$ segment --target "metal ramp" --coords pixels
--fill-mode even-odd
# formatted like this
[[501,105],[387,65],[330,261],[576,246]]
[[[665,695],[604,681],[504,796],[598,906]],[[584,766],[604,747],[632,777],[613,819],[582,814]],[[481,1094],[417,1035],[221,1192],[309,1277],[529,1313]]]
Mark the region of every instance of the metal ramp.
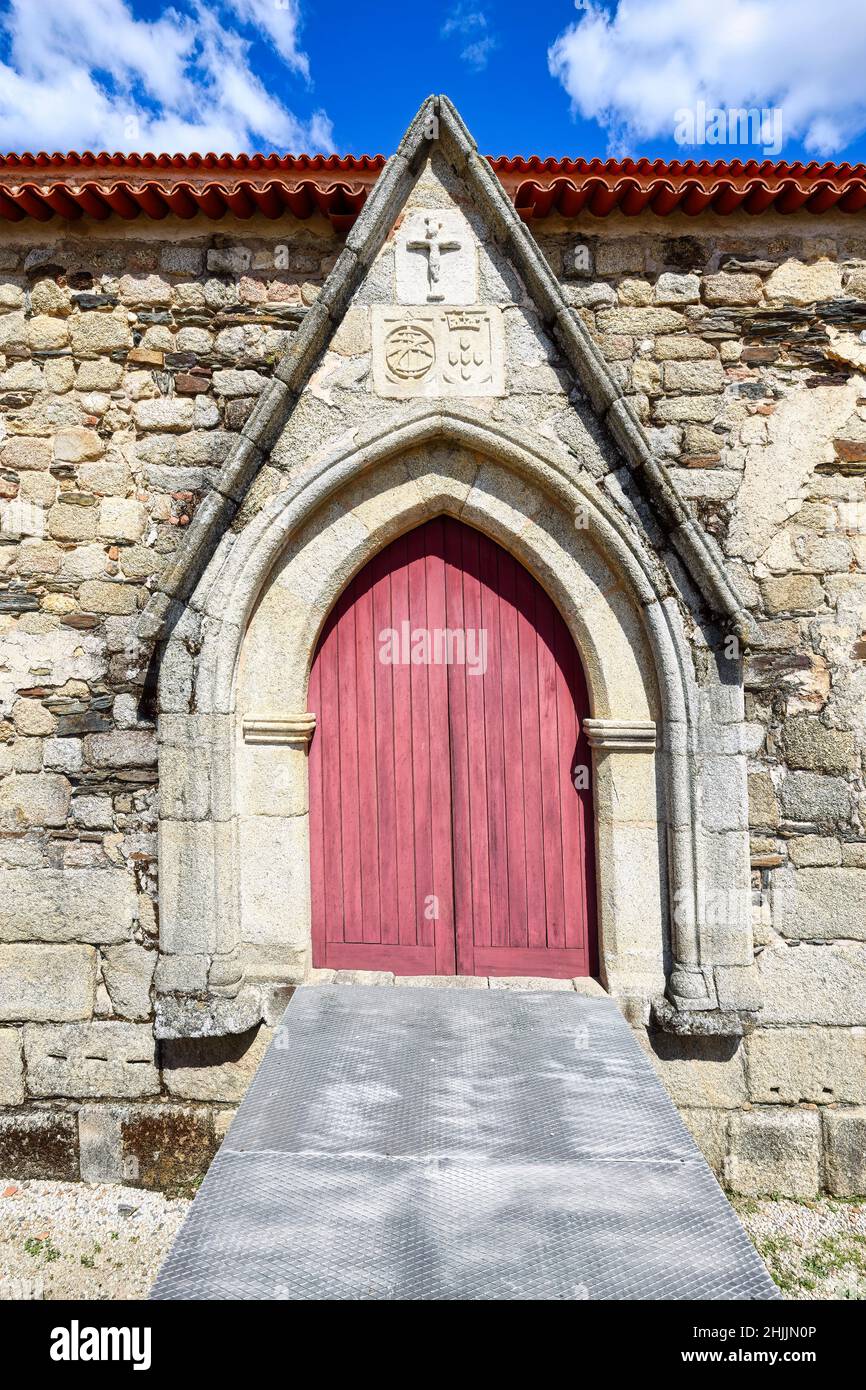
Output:
[[429,1300],[623,1300],[772,1299],[780,1297],[709,1169],[614,1002],[565,992],[346,986],[298,989],[153,1288],[152,1299]]

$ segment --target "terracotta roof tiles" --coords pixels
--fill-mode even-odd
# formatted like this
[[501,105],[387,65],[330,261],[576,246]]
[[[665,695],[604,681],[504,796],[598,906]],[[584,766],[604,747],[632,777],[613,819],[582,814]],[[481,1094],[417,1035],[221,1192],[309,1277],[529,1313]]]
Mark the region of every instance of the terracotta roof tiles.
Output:
[[[171,215],[218,220],[228,215],[246,219],[258,213],[274,219],[288,213],[303,220],[318,212],[328,217],[340,232],[350,228],[385,163],[384,155],[335,156],[113,154],[83,152],[0,155],[0,218],[10,221],[92,218],[102,222],[111,217],[161,219]],[[839,211],[854,214],[866,208],[866,165],[742,161],[583,160],[495,157],[489,161],[524,220],[533,221],[557,214],[565,218],[604,217],[616,211],[627,216],[714,213],[718,215]]]

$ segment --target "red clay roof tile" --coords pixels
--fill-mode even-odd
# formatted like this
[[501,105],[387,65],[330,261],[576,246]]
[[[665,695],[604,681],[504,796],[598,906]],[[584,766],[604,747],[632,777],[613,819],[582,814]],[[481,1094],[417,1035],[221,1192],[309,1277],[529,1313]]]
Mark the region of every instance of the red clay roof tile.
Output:
[[[121,217],[160,219],[170,215],[218,220],[229,214],[245,220],[257,213],[275,219],[286,213],[304,219],[319,211],[341,232],[350,228],[385,163],[384,156],[177,155],[85,153],[0,155],[0,217],[8,221]],[[742,161],[582,160],[495,157],[490,162],[523,219],[530,221],[556,214],[571,220],[585,214],[600,218],[617,211],[627,216],[713,213],[725,216],[741,210],[749,214],[840,211],[853,214],[866,208],[866,165]]]

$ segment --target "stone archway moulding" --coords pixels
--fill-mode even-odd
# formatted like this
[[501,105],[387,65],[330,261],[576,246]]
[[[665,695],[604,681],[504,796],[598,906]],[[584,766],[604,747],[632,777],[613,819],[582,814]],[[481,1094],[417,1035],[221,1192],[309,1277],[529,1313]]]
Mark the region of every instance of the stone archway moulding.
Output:
[[[161,941],[159,1030],[163,1036],[241,1031],[262,1016],[262,982],[284,983],[302,967],[279,942],[250,942],[256,892],[269,903],[266,869],[247,896],[243,868],[248,847],[276,835],[292,864],[291,896],[308,915],[305,749],[313,727],[306,709],[306,681],[320,627],[344,583],[387,541],[438,510],[459,515],[511,549],[552,594],[572,632],[587,669],[596,791],[601,952],[605,982],[618,997],[646,1002],[667,984],[667,1001],[656,1006],[661,1023],[681,1031],[739,1032],[756,1006],[750,925],[740,905],[749,883],[741,684],[723,680],[709,659],[698,682],[679,603],[662,564],[595,481],[577,472],[571,455],[558,442],[494,424],[475,409],[440,404],[400,410],[391,423],[330,446],[237,533],[225,533],[165,647],[159,680]],[[260,685],[245,686],[245,670],[254,660],[257,626],[291,677],[264,697]],[[734,906],[727,914],[708,910],[708,898],[719,888]],[[303,560],[306,576],[292,608],[292,585]],[[267,789],[267,815],[256,788]]]

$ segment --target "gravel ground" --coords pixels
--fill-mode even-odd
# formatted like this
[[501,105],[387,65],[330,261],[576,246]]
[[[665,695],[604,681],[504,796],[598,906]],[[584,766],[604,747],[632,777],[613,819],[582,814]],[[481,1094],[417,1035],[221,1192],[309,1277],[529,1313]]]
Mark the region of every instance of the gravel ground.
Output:
[[145,1298],[188,1208],[188,1201],[118,1185],[4,1180],[0,1177],[0,1299],[136,1299]]
[[774,1280],[786,1298],[797,1300],[866,1299],[866,1199],[842,1200],[827,1199],[807,1200],[733,1198],[733,1205]]
[[[0,1180],[0,1299],[96,1299],[145,1298],[188,1208],[188,1201],[118,1185]],[[866,1299],[866,1201],[759,1199],[735,1198],[733,1204],[784,1297],[792,1299]]]

